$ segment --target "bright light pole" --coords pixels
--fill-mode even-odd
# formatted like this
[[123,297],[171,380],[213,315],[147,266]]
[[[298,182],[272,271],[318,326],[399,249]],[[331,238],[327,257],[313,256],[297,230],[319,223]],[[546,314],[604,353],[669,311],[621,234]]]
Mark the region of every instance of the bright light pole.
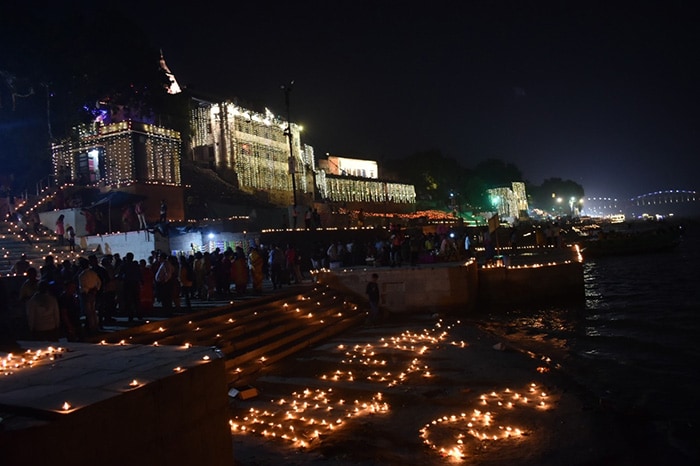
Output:
[[[290,153],[288,161],[289,167],[289,171],[292,177],[293,203],[293,215],[295,214],[297,206],[296,181],[295,182],[296,172],[296,166],[295,159],[293,155],[293,147],[291,127],[290,104],[290,95],[294,81],[293,79],[288,85],[282,85],[281,87],[285,94],[285,100],[288,124],[285,133],[288,138],[289,147]],[[294,216],[295,220],[296,216]]]

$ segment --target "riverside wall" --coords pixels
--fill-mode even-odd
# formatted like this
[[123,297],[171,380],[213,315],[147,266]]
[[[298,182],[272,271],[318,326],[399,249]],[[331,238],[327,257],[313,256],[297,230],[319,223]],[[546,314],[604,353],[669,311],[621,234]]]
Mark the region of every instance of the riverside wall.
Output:
[[545,305],[565,302],[570,303],[583,302],[585,298],[582,262],[567,261],[511,267],[479,267],[474,260],[461,264],[453,263],[394,268],[386,267],[358,267],[346,269],[321,270],[316,273],[317,280],[332,287],[351,292],[366,300],[365,288],[373,273],[378,273],[381,296],[380,307],[391,313],[434,312],[439,310],[462,314],[472,314],[484,309],[493,309]]
[[344,290],[366,298],[365,288],[373,273],[379,274],[380,300],[380,307],[386,311],[398,313],[422,312],[449,309],[467,313],[471,312],[476,304],[477,281],[477,264],[473,260],[460,265],[450,264],[437,264],[433,266],[407,267],[368,267],[345,269],[322,270],[317,273],[317,280],[334,288]]

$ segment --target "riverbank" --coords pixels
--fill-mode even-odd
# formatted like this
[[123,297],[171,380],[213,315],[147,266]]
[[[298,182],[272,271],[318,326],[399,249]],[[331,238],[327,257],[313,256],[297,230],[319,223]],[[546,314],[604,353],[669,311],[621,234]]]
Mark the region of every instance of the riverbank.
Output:
[[306,465],[396,465],[415,464],[430,465],[453,464],[457,459],[464,464],[556,465],[615,464],[647,464],[635,455],[635,446],[625,436],[625,426],[619,424],[619,413],[607,410],[578,387],[543,355],[522,352],[480,328],[476,322],[466,323],[434,315],[392,316],[386,322],[353,330],[320,346],[297,354],[274,366],[254,383],[259,396],[244,400],[236,398],[230,400],[235,464],[241,466],[271,464]]
[[267,367],[252,384],[253,397],[229,396],[229,416],[232,428],[232,462],[239,466],[279,464],[356,465],[453,464],[458,458],[464,464],[558,465],[619,464],[652,464],[669,453],[660,451],[648,457],[649,449],[639,449],[639,440],[659,433],[641,431],[634,412],[622,411],[592,396],[558,365],[567,359],[566,351],[550,355],[551,345],[521,347],[505,335],[498,336],[484,329],[478,315],[457,315],[451,313],[390,314],[379,324],[354,328],[317,346],[302,351]]
[[478,318],[467,321],[451,315],[423,314],[387,315],[379,324],[356,327],[317,346],[308,348],[266,368],[249,388],[252,396],[229,396],[228,417],[232,430],[232,464],[239,466],[279,464],[296,465],[439,465],[456,463],[480,465],[500,464],[525,465],[651,464],[637,451],[634,417],[601,403],[576,384],[558,365],[567,355],[540,354],[535,350],[523,351],[507,339],[484,330]]

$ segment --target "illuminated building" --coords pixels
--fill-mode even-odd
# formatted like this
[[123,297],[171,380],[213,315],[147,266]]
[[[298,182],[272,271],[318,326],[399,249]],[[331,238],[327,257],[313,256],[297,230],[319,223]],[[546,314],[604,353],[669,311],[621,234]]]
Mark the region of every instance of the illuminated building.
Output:
[[[287,122],[266,110],[264,114],[257,113],[229,102],[215,103],[195,99],[192,114],[192,156],[195,162],[220,170],[228,170],[235,175],[238,188],[244,192],[267,196],[267,200],[278,205],[289,205],[292,201],[293,186],[289,163],[289,146],[286,132]],[[378,180],[378,166],[376,161],[331,156],[326,160],[320,160],[318,170],[316,166],[313,147],[303,144],[300,137],[302,128],[291,122],[292,150],[296,168],[294,176],[297,190],[307,200],[301,204],[309,204],[317,198],[337,202],[416,204],[415,186]]]
[[181,142],[179,132],[149,124],[132,121],[121,121],[105,125],[95,125],[92,131],[83,130],[77,141],[67,141],[61,144],[53,144],[52,149],[54,174],[59,182],[80,181],[84,184],[95,184],[105,186],[116,186],[130,184],[136,182],[156,182],[162,184],[177,186],[181,184],[180,164]]
[[319,172],[316,178],[316,187],[321,197],[336,202],[374,203],[378,204],[393,203],[414,206],[416,201],[415,187],[411,185],[380,180],[377,161],[341,157],[328,155],[327,159],[319,160]]
[[[229,170],[235,174],[237,186],[241,191],[249,193],[266,192],[270,202],[281,204],[290,204],[292,197],[292,176],[290,172],[290,148],[286,133],[287,122],[267,110],[262,114],[243,108],[231,102],[213,103],[193,98],[194,104],[191,116],[192,130],[192,148],[194,161],[207,164],[211,168],[219,170]],[[308,146],[302,146],[300,139],[301,126],[291,123],[290,127],[292,138],[292,156],[295,161],[295,180],[297,191],[301,193],[313,193],[313,172],[314,168],[313,149]]]
[[157,219],[161,200],[167,200],[169,220],[184,220],[183,188],[181,184],[181,140],[179,132],[147,123],[127,120],[108,124],[96,123],[88,128],[80,128],[77,140],[67,140],[59,144],[52,144],[53,171],[58,186],[96,187],[103,193],[111,191],[120,191],[143,197],[147,220],[154,223]]
[[323,168],[328,174],[340,176],[351,176],[374,179],[378,179],[378,165],[376,161],[355,159],[328,155],[327,159],[323,163],[319,162],[319,167]]
[[523,182],[513,182],[510,187],[500,187],[487,190],[487,194],[491,200],[495,210],[501,219],[509,218],[513,220],[520,219],[522,215],[529,210],[525,185]]

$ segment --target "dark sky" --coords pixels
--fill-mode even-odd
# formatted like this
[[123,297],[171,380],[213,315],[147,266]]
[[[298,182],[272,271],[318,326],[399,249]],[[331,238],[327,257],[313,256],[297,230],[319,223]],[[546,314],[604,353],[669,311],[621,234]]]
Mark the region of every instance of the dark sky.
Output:
[[517,165],[528,181],[538,184],[550,177],[570,179],[582,184],[588,196],[629,197],[662,189],[698,190],[700,45],[697,9],[693,2],[501,1],[363,2],[358,0],[305,2],[120,2],[131,10],[163,53],[181,85],[261,103],[277,114],[286,114],[282,85],[294,80],[291,102],[291,119],[305,127],[303,142],[314,146],[316,153],[382,160],[435,148],[468,168],[492,156]]

